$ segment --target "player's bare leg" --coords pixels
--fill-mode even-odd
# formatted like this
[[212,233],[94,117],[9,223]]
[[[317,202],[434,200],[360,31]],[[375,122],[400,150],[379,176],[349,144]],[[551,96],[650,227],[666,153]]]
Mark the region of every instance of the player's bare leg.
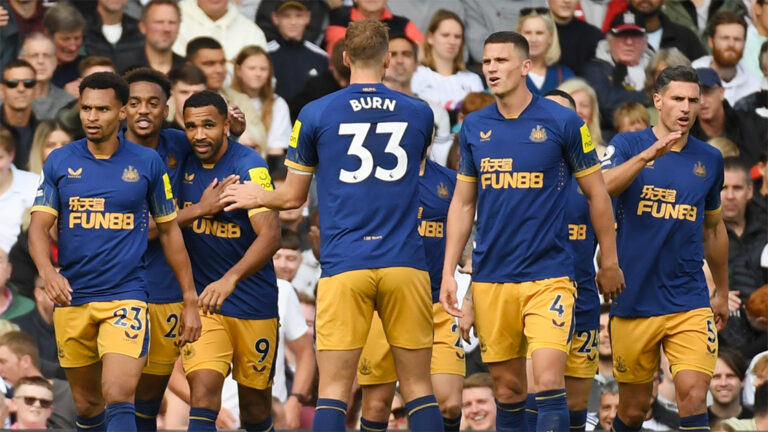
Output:
[[[451,374],[433,374],[431,378],[433,390],[443,417],[446,430],[448,430],[449,424],[445,421],[453,419],[457,424],[460,420],[462,401],[463,376]],[[458,430],[458,423],[455,429]]]
[[215,423],[221,404],[221,392],[225,377],[217,371],[209,369],[202,369],[191,372],[187,376],[190,386],[190,415],[189,430],[206,431],[216,431]]
[[[423,419],[416,417],[427,412],[427,408],[437,405],[432,386],[430,371],[432,352],[431,348],[415,349],[406,349],[392,346],[391,348],[400,385],[400,391],[406,403],[406,407],[408,411],[412,429],[417,430],[424,430],[425,425],[429,424],[431,428],[435,427],[430,417],[422,424]],[[438,425],[442,426],[442,420]]]
[[[363,386],[362,417],[367,422],[382,423],[386,424],[388,421],[396,388],[396,382]],[[361,430],[366,430],[366,424],[362,423]]]
[[689,370],[679,370],[674,377],[674,381],[676,392],[676,396],[681,422],[681,428],[699,428],[707,426],[709,423],[706,402],[706,395],[709,388],[711,377],[705,373],[699,371]]
[[135,430],[135,411],[134,402],[136,389],[143,369],[146,363],[146,355],[139,358],[134,358],[127,355],[115,353],[105,353],[102,357],[101,387],[104,400],[107,406],[106,411],[107,430]]
[[[574,419],[579,417],[574,417],[574,413],[575,413],[587,410],[588,402],[593,382],[593,378],[580,378],[565,376],[565,385],[567,397],[568,410],[571,414],[572,430],[574,427]],[[586,427],[585,422],[583,427]]]
[[248,431],[269,431],[273,429],[272,419],[270,415],[272,403],[271,387],[261,390],[247,387],[242,385],[238,385],[238,390],[240,411],[241,427]]
[[[165,393],[166,388],[171,375],[156,375],[143,373],[140,377],[135,396],[135,403],[137,407],[137,429],[140,431],[156,431],[156,416]],[[151,427],[154,422],[155,426]],[[140,418],[143,420],[141,423]]]
[[[637,384],[619,383],[619,404],[617,416],[614,422],[614,429],[618,431],[625,425],[630,430],[639,430],[650,408],[650,397],[652,390],[653,382]],[[616,420],[621,421],[617,428]]]
[[553,348],[539,348],[532,351],[532,363],[534,383],[536,390],[536,403],[538,412],[537,421],[537,430],[569,430],[570,420],[565,392],[565,381],[564,376],[567,357],[566,352]]
[[106,404],[102,393],[101,384],[102,366],[101,361],[87,366],[74,368],[65,368],[65,372],[71,389],[77,414],[77,419],[76,423],[78,430],[92,430],[101,431],[105,430],[105,422],[104,413]]
[[535,430],[536,428],[538,416],[538,408],[536,402],[536,394],[537,390],[533,374],[533,366],[532,359],[528,358],[526,360],[526,374],[527,388],[525,414],[526,423],[529,430]]

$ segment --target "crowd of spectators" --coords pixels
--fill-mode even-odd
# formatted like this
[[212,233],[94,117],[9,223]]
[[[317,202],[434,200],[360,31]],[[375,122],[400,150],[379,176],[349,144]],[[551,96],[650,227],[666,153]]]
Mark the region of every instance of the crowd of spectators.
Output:
[[[725,157],[725,184],[720,197],[729,238],[730,320],[720,336],[721,350],[711,387],[710,420],[727,431],[730,418],[766,422],[766,385],[754,390],[768,379],[768,8],[765,0],[694,1],[690,0],[388,0],[0,0],[0,307],[0,370],[5,397],[0,397],[0,422],[19,428],[74,428],[74,407],[58,360],[52,324],[53,304],[42,287],[28,253],[26,227],[43,163],[52,151],[82,137],[77,86],[83,77],[102,70],[123,73],[146,65],[168,75],[173,87],[166,127],[184,129],[180,108],[189,95],[207,89],[220,93],[229,102],[232,138],[266,157],[276,188],[285,178],[284,158],[295,120],[304,104],[347,86],[350,72],[342,57],[347,24],[363,18],[378,19],[389,26],[391,59],[383,81],[391,88],[424,100],[435,113],[435,135],[429,158],[454,170],[458,164],[457,134],[466,115],[493,103],[482,76],[483,39],[496,30],[517,30],[530,44],[531,67],[525,83],[535,95],[558,89],[570,94],[602,158],[614,134],[643,129],[656,123],[652,86],[656,77],[666,66],[693,65],[703,83],[699,116],[690,133],[720,149]],[[280,290],[281,338],[274,394],[276,426],[294,428],[311,426],[315,374],[313,349],[314,291],[320,272],[316,193],[298,210],[281,212],[282,244],[274,259]],[[464,429],[493,429],[495,414],[491,380],[479,359],[475,344],[467,345],[468,373],[464,388]],[[599,370],[590,400],[590,429],[610,430],[619,394],[612,376],[607,310],[604,306],[599,343]],[[646,428],[659,430],[679,427],[671,372],[661,364]],[[189,388],[177,367],[160,420],[165,428],[185,428]],[[238,427],[237,392],[226,386],[219,427]],[[402,399],[395,397],[389,428],[407,428]],[[356,427],[353,403],[348,426]],[[53,261],[58,260],[55,239],[51,246]]]

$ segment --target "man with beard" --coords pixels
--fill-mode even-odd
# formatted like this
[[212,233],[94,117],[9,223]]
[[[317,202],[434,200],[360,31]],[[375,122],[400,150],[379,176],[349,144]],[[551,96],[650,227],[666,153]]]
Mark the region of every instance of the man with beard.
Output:
[[724,11],[716,14],[712,19],[709,27],[707,41],[713,56],[705,56],[697,59],[691,64],[695,68],[706,68],[710,67],[715,70],[723,82],[723,87],[725,91],[725,98],[732,106],[741,98],[759,90],[760,83],[758,78],[748,73],[740,63],[744,49],[747,25],[743,17],[732,12]]
[[725,137],[733,141],[740,151],[740,159],[750,167],[758,162],[763,149],[763,140],[766,135],[765,122],[759,122],[759,116],[754,112],[739,112],[733,109],[725,97],[726,91],[722,82],[715,71],[710,68],[701,68],[697,70],[702,83],[702,92],[700,100],[700,113],[691,131],[691,135],[702,140],[707,140],[717,137]]
[[678,48],[689,59],[696,59],[707,54],[699,39],[693,31],[681,25],[674,22],[661,11],[664,0],[629,0],[629,10],[643,17],[645,22],[645,27],[649,45],[656,51],[662,48],[669,48],[673,47]]

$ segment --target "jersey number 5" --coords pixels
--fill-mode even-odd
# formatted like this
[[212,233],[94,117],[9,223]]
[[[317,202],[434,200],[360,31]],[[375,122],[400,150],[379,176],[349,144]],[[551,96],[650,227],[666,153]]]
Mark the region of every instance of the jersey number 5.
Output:
[[372,123],[339,123],[339,135],[352,135],[352,141],[346,154],[355,156],[360,159],[360,167],[354,171],[340,170],[339,179],[343,182],[352,184],[364,181],[373,173],[376,178],[383,181],[396,181],[401,179],[406,173],[408,158],[407,154],[400,144],[407,127],[407,122],[383,122],[376,125],[375,134],[389,134],[390,136],[384,151],[395,156],[398,161],[393,169],[386,169],[376,165],[374,173],[374,163],[373,156],[369,150],[364,147],[365,141]]

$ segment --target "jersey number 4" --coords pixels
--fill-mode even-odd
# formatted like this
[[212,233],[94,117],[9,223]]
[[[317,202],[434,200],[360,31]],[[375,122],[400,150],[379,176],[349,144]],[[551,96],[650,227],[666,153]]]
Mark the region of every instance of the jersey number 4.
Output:
[[374,163],[373,156],[369,150],[364,147],[365,141],[371,127],[371,123],[339,123],[339,135],[351,135],[353,139],[346,154],[355,156],[360,159],[360,167],[354,171],[340,170],[339,179],[343,182],[352,184],[364,181],[373,173],[376,178],[383,181],[396,181],[401,179],[406,173],[408,161],[408,156],[406,152],[400,145],[407,127],[407,122],[383,122],[376,125],[375,134],[389,134],[390,136],[384,151],[395,156],[397,161],[395,167],[391,169],[386,169],[376,165],[374,173]]

